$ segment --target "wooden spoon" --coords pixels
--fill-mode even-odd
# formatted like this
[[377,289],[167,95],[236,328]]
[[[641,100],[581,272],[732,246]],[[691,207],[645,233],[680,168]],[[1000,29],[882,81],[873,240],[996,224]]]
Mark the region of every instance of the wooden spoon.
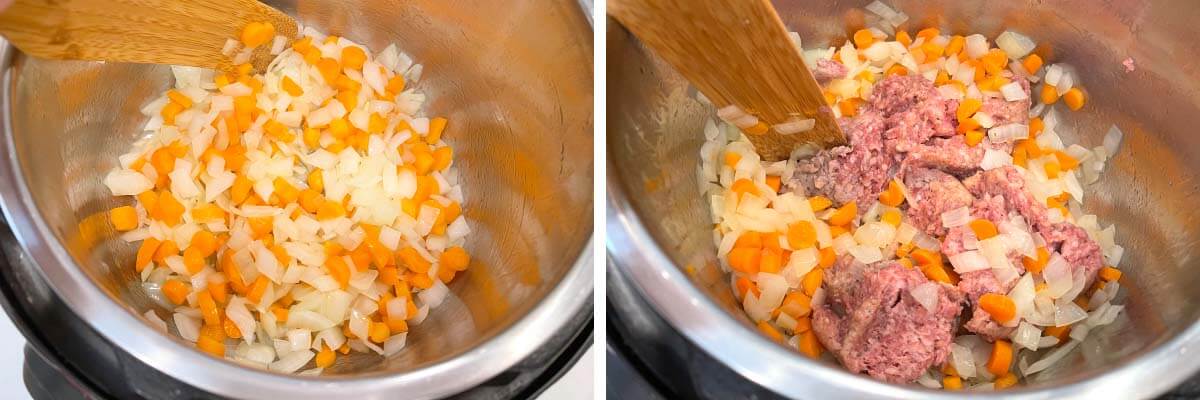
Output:
[[805,119],[815,119],[815,126],[810,130],[785,136],[772,128],[761,133],[747,135],[763,158],[771,161],[785,159],[798,145],[813,144],[823,147],[847,143],[822,95],[820,88],[787,34],[787,30],[768,0],[609,0],[607,9],[610,14],[690,81],[719,108],[734,104],[766,125],[744,130],[751,133],[776,124]]
[[[252,22],[269,22],[275,27],[276,33],[291,40],[297,36],[297,22],[288,15],[254,0],[16,0],[12,6],[0,14],[0,33],[22,52],[39,58],[165,64],[205,67],[228,71],[233,69],[232,58],[221,53],[227,39],[239,39],[244,26]],[[257,69],[264,69],[271,59],[269,52],[271,45],[269,41],[256,49],[251,60]]]

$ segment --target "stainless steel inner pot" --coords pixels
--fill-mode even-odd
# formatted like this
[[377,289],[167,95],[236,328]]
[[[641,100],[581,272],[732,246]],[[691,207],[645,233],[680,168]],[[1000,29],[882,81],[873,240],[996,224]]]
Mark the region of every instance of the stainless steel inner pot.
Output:
[[[1126,132],[1121,152],[1109,164],[1099,184],[1087,190],[1086,211],[1097,215],[1104,224],[1117,223],[1117,241],[1124,246],[1122,293],[1115,302],[1128,305],[1115,325],[1092,332],[1079,350],[1054,369],[1036,376],[1025,386],[1001,393],[1016,398],[1147,398],[1166,390],[1198,370],[1200,359],[1189,353],[1200,343],[1200,285],[1195,248],[1200,238],[1200,224],[1194,211],[1200,173],[1200,137],[1193,132],[1200,123],[1200,45],[1194,38],[1200,37],[1200,7],[1191,2],[1161,1],[1020,0],[1016,1],[955,0],[949,1],[894,0],[889,3],[910,15],[908,32],[933,25],[959,33],[981,33],[993,38],[1007,28],[1022,32],[1054,50],[1051,62],[1068,62],[1077,68],[1090,102],[1082,112],[1065,113],[1072,130],[1065,136],[1090,147],[1098,145],[1111,123]],[[733,299],[728,278],[716,266],[708,204],[700,195],[697,174],[704,119],[714,117],[713,109],[695,100],[694,89],[611,18],[607,23],[608,159],[607,249],[618,272],[629,279],[655,311],[702,349],[747,379],[784,396],[802,398],[948,398],[948,393],[887,384],[843,371],[839,366],[814,362],[759,335]],[[775,1],[786,26],[800,33],[807,47],[842,43],[848,33],[863,26],[865,0],[845,1]],[[1137,69],[1127,73],[1121,61],[1131,57]]]
[[269,2],[302,22],[380,50],[394,42],[426,68],[418,85],[428,96],[426,113],[450,118],[445,136],[454,148],[466,198],[464,210],[473,230],[467,244],[473,261],[464,276],[450,285],[454,295],[411,332],[406,350],[390,358],[361,354],[342,357],[321,377],[299,377],[276,374],[209,357],[175,336],[159,334],[139,316],[147,309],[160,307],[146,297],[131,266],[136,246],[122,242],[108,225],[105,211],[128,200],[112,198],[101,180],[141,132],[145,119],[137,110],[173,84],[169,67],[145,65],[47,61],[26,57],[2,42],[4,135],[0,145],[0,190],[4,211],[22,245],[54,292],[98,332],[142,361],[202,390],[229,397],[331,398],[428,398],[453,394],[494,376],[535,350],[591,299],[593,277],[590,259],[592,223],[592,30],[587,11],[573,0],[492,2],[463,0],[285,1]]

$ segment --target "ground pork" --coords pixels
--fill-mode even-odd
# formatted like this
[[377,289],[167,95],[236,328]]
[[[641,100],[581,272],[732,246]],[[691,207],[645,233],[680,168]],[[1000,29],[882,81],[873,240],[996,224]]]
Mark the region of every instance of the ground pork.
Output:
[[884,150],[881,135],[883,131],[883,119],[881,114],[867,110],[854,118],[842,118],[839,122],[851,146],[841,146],[819,152],[816,156],[798,162],[796,172],[788,185],[791,189],[802,189],[807,196],[822,195],[840,203],[856,201],[860,204],[870,204],[887,185],[898,164]]
[[954,177],[940,170],[920,168],[915,168],[906,172],[904,176],[904,182],[911,196],[906,213],[909,219],[909,223],[927,234],[940,237],[946,234],[946,228],[942,225],[940,215],[945,212],[970,205],[972,201],[972,197],[965,187]]
[[1022,77],[1009,77],[1013,82],[1017,82],[1021,87],[1027,97],[1026,99],[1010,102],[1006,100],[1002,94],[997,93],[986,95],[979,111],[992,117],[995,126],[1003,125],[1012,123],[1027,124],[1029,120],[1029,112],[1031,104],[1030,95],[1030,85],[1028,80]]
[[1073,224],[1061,222],[1052,225],[1049,229],[1040,232],[1042,236],[1051,250],[1060,254],[1072,267],[1074,271],[1083,271],[1088,286],[1092,283],[1103,264],[1102,252],[1100,246],[1089,236],[1085,230]]
[[981,172],[964,180],[963,183],[971,193],[977,197],[990,196],[1001,196],[1005,201],[1004,209],[1017,211],[1026,221],[1039,230],[1049,229],[1050,225],[1045,206],[1036,200],[1024,188],[1024,179],[1019,171],[1015,167],[1005,166],[987,171]]
[[962,308],[962,294],[954,286],[938,285],[938,302],[933,313],[926,309],[911,296],[909,289],[928,281],[918,270],[904,267],[893,260],[865,265],[850,257],[842,257],[837,264],[826,272],[827,303],[813,310],[813,329],[821,343],[833,353],[848,370],[869,375],[877,379],[895,383],[911,383],[930,367],[944,364],[948,355],[955,321]]
[[844,78],[848,71],[844,65],[836,61],[825,59],[818,59],[812,71],[815,79],[820,83],[824,84],[834,79]]

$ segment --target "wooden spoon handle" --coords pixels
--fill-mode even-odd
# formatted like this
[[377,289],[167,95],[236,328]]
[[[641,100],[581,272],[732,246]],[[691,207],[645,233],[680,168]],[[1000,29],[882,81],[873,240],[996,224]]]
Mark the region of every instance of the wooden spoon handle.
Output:
[[[237,38],[244,26],[250,22],[270,22],[275,26],[277,35],[294,38],[297,32],[297,24],[289,15],[254,0],[212,0],[192,1],[170,0],[16,0],[12,6],[0,14],[0,33],[24,53],[40,58],[186,65],[227,70],[232,67],[230,58],[220,53],[227,39]],[[269,43],[255,52],[254,64],[266,65],[261,55],[268,53]]]
[[748,134],[758,153],[766,160],[786,159],[793,149],[806,143],[825,147],[846,143],[821,92],[820,88],[787,34],[787,30],[768,0],[608,0],[608,12],[690,81],[719,108],[733,104],[771,126],[797,119],[815,119],[814,129],[789,135],[781,135],[773,129],[764,134]]

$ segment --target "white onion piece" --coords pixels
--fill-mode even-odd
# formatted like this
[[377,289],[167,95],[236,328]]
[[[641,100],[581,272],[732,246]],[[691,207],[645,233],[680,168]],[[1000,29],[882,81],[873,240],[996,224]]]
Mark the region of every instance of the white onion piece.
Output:
[[1013,333],[1012,336],[1012,343],[1019,346],[1033,351],[1037,351],[1039,347],[1039,343],[1041,335],[1041,329],[1038,328],[1027,322],[1021,322]]
[[146,318],[151,325],[164,331],[168,331],[168,327],[167,323],[160,318],[154,310],[149,310],[142,315]]
[[396,354],[406,346],[407,332],[403,332],[389,337],[383,344],[383,353],[384,357]]
[[1122,131],[1114,125],[1106,132],[1103,142],[1103,145],[1107,153],[1110,157],[1116,155],[1122,141],[1123,135]]
[[1010,102],[1024,100],[1029,98],[1029,96],[1018,82],[1011,82],[999,88],[1006,101]]
[[951,349],[950,360],[951,364],[958,373],[961,378],[973,378],[976,374],[976,365],[974,361],[972,349],[958,343],[951,343]]
[[1013,59],[1022,59],[1036,48],[1036,44],[1033,40],[1026,36],[1012,31],[1005,31],[996,38],[996,46],[1005,51],[1008,56]]
[[1055,326],[1066,326],[1085,319],[1088,317],[1088,313],[1081,308],[1072,301],[1059,301],[1055,302],[1056,308],[1054,319]]
[[989,51],[989,45],[985,36],[978,34],[973,34],[965,37],[965,49],[969,57],[973,59],[981,57]]
[[960,253],[949,257],[949,259],[954,268],[955,272],[960,274],[977,271],[990,269],[991,268],[986,257],[978,251],[972,250]]
[[1073,278],[1070,265],[1067,262],[1061,255],[1055,253],[1050,258],[1047,264],[1042,271],[1042,276],[1047,286],[1045,289],[1047,295],[1053,298],[1058,298],[1070,291],[1073,284]]
[[933,389],[937,389],[942,387],[941,383],[930,375],[929,371],[925,371],[917,380],[917,383],[925,387]]
[[1025,273],[1017,282],[1007,295],[1014,302],[1017,317],[1023,318],[1036,312],[1034,304],[1034,300],[1036,296],[1036,291],[1032,273]]
[[937,307],[939,298],[938,294],[939,284],[935,282],[929,281],[913,287],[909,291],[910,295],[930,313],[934,313]]
[[257,329],[257,322],[253,316],[246,307],[246,302],[244,298],[238,296],[234,296],[226,307],[226,315],[234,324],[242,334],[244,340],[248,343],[253,343],[255,338],[255,333]]
[[727,122],[730,122],[741,117],[747,114],[738,107],[739,106],[733,105],[728,105],[730,106],[723,107],[717,110],[718,117]]
[[881,261],[883,256],[879,247],[867,245],[854,245],[847,248],[847,252],[853,256],[859,261],[865,264],[869,264]]
[[947,228],[952,228],[967,225],[970,221],[970,210],[966,207],[961,207],[947,211],[941,214],[942,225]]
[[180,312],[176,312],[173,317],[177,329],[181,338],[191,342],[196,342],[199,336],[200,324],[199,318],[192,317]]
[[450,291],[439,279],[433,279],[434,283],[433,286],[418,293],[418,296],[423,304],[427,305],[431,308],[435,308],[442,303]]
[[804,119],[802,120],[792,121],[774,125],[772,127],[776,132],[782,135],[790,135],[811,130],[815,125],[815,119]]
[[1010,165],[1013,163],[1013,159],[1011,155],[1004,152],[991,149],[987,149],[981,161],[980,166],[983,170],[990,170]]
[[1029,130],[1028,125],[1016,123],[1011,123],[994,127],[988,130],[988,136],[991,141],[995,143],[1003,143],[1023,139],[1029,136]]
[[308,363],[316,354],[310,350],[304,350],[302,351],[295,351],[284,356],[277,361],[270,363],[269,369],[276,372],[289,373],[295,372]]
[[104,182],[114,196],[130,196],[138,194],[154,187],[154,183],[152,182],[142,174],[135,171],[118,169],[112,171],[105,177]]

